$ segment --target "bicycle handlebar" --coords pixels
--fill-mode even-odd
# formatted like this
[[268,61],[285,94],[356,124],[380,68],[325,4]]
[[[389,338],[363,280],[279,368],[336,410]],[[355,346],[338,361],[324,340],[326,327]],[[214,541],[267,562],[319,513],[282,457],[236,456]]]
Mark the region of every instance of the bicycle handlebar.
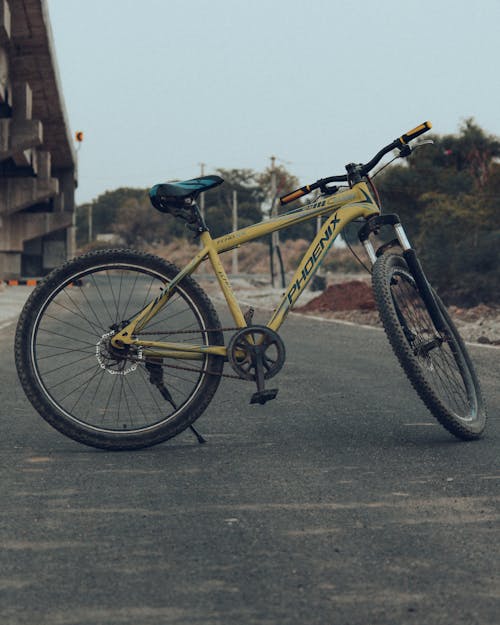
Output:
[[[390,144],[381,149],[368,163],[359,166],[359,171],[361,176],[365,176],[375,167],[385,154],[395,149],[403,149],[411,141],[432,128],[431,122],[426,121],[401,136]],[[339,176],[334,176],[318,180],[310,185],[306,185],[281,197],[280,204],[284,205],[293,201],[309,193],[318,188],[325,187],[327,184],[335,182],[345,182],[349,180],[349,176],[346,174]]]
[[426,121],[421,124],[415,128],[409,131],[398,139],[404,144],[405,144],[423,134],[432,128],[432,122]]

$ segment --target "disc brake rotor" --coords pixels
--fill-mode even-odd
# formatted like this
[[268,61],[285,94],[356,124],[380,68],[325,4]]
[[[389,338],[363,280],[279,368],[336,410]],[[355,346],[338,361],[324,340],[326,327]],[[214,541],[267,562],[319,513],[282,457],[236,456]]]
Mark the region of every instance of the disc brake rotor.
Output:
[[96,358],[100,367],[112,375],[126,375],[136,370],[138,365],[138,362],[142,360],[142,349],[127,350],[123,350],[123,354],[115,349],[111,346],[111,339],[114,335],[116,331],[111,331],[102,335],[96,345]]

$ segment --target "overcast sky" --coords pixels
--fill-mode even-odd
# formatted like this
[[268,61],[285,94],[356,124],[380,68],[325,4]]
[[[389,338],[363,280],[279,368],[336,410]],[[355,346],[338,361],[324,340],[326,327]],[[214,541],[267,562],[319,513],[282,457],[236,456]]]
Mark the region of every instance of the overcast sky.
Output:
[[437,134],[456,132],[465,118],[472,117],[488,132],[500,135],[500,0],[357,0],[105,0],[48,0],[50,15],[63,91],[72,131],[83,130],[86,136],[79,152],[79,204],[120,186],[147,187],[164,180],[192,178],[200,174],[200,162],[206,163],[206,174],[219,167],[265,169],[272,154],[305,184],[321,177],[342,173],[345,162],[367,160],[382,146],[424,120],[431,120]]

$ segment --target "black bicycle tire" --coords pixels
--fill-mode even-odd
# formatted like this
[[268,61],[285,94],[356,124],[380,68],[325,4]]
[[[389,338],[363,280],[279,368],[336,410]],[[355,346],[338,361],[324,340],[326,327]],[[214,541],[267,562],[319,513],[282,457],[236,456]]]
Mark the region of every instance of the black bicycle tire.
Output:
[[463,381],[465,390],[474,405],[471,409],[474,414],[472,419],[460,416],[442,401],[434,389],[408,342],[398,317],[391,290],[391,283],[394,272],[408,275],[413,280],[411,273],[403,257],[399,255],[387,253],[378,258],[373,268],[372,281],[374,296],[382,323],[391,346],[410,382],[424,403],[439,423],[453,435],[462,440],[475,440],[483,434],[487,418],[486,409],[478,378],[466,347],[455,325],[439,297],[434,293],[439,307],[449,331],[450,341],[459,358],[454,358]]
[[[28,399],[43,419],[64,435],[85,445],[111,450],[131,450],[152,446],[172,438],[190,426],[205,410],[216,392],[224,364],[222,357],[207,356],[205,369],[211,373],[201,373],[202,379],[188,408],[181,409],[175,417],[145,431],[109,432],[97,431],[86,424],[69,419],[48,400],[44,389],[40,386],[31,355],[30,342],[33,338],[35,320],[41,311],[48,306],[48,298],[61,286],[79,274],[95,267],[116,263],[129,263],[171,279],[180,271],[175,265],[157,256],[127,249],[111,249],[92,252],[69,261],[49,274],[44,281],[37,286],[28,299],[18,320],[15,339],[15,360],[19,378]],[[197,310],[206,328],[213,331],[207,333],[209,345],[223,345],[224,341],[219,318],[209,298],[195,280],[188,276],[183,278],[179,286],[187,294]]]

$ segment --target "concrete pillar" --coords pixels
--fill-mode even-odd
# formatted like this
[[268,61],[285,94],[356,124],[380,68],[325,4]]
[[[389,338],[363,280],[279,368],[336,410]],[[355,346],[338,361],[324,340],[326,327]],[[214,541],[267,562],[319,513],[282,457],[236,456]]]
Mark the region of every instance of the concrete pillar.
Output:
[[23,277],[38,277],[43,275],[43,264],[42,260],[43,256],[43,244],[42,237],[37,237],[24,242],[21,263],[21,271]]
[[[54,50],[45,0],[0,0],[0,278],[43,274],[75,253],[74,192],[76,181],[76,158],[67,126],[67,121],[54,59]],[[43,125],[50,130],[50,136],[44,138]]]
[[63,263],[67,260],[67,235],[66,230],[61,230],[59,231],[53,232],[43,237],[43,270],[44,274]]
[[11,37],[11,15],[10,6],[7,0],[0,0],[0,43],[4,43],[9,41]]
[[67,170],[57,174],[60,184],[60,192],[58,197],[62,199],[62,203],[61,210],[72,213],[72,221],[71,226],[67,228],[66,235],[66,256],[65,260],[72,258],[76,255],[76,223],[75,200],[75,174],[74,170]]
[[20,277],[21,273],[21,252],[0,252],[0,276],[4,279],[16,278]]
[[32,120],[32,108],[33,100],[31,86],[25,81],[21,82],[14,82],[12,89],[12,104],[13,102],[12,118],[15,119]]
[[[3,219],[2,234],[0,238],[0,252],[15,251],[22,251],[24,242],[37,238],[48,236],[50,240],[51,233],[66,230],[72,223],[72,213],[60,213],[39,212],[35,213],[19,213]],[[62,235],[58,234],[55,239],[61,240]]]
[[[9,62],[7,52],[5,48],[0,46],[0,104],[4,104],[10,107],[9,71]],[[0,7],[1,5],[1,0],[0,1]],[[1,25],[0,28],[1,31]],[[1,35],[0,38],[1,41]]]
[[0,215],[5,216],[14,213],[52,198],[59,192],[59,181],[53,177],[45,181],[34,178],[17,178],[13,177],[9,178],[0,179]]
[[42,124],[39,120],[9,119],[0,119],[0,161],[4,160],[22,152],[41,145],[43,141],[43,128]]

